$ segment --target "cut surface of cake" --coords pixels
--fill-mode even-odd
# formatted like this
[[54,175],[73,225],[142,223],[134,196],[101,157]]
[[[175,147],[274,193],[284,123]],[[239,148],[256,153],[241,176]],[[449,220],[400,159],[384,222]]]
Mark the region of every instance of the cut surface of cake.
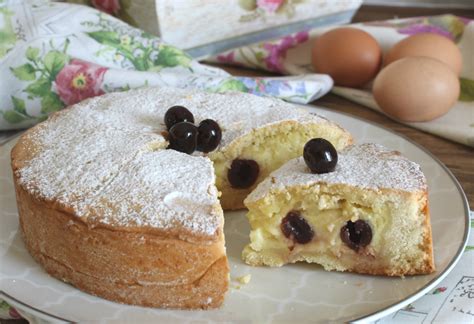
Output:
[[[307,139],[316,136],[325,137],[340,149],[352,141],[350,134],[332,122],[280,101],[241,93],[214,94],[205,92],[162,87],[146,88],[92,98],[55,114],[23,135],[12,151],[12,165],[22,235],[30,254],[52,275],[85,291],[114,301],[145,306],[175,308],[213,308],[221,305],[228,286],[228,269],[223,230],[223,208],[240,208],[246,195],[265,176],[293,156],[297,156]],[[169,149],[168,131],[163,118],[169,107],[178,105],[187,107],[197,122],[213,118],[222,130],[222,139],[216,149],[210,153],[195,152],[191,155]],[[249,163],[257,166],[248,180]],[[236,181],[238,185],[231,184],[229,179]]]
[[366,274],[397,276],[430,273],[434,271],[431,230],[427,196],[426,180],[419,166],[395,152],[375,144],[351,145],[340,152],[334,172],[312,174],[302,157],[293,159],[274,172],[265,180],[246,198],[245,203],[249,210],[248,217],[251,226],[250,243],[244,249],[242,256],[244,261],[251,265],[281,266],[288,263],[303,261],[320,264],[327,270],[349,271]]

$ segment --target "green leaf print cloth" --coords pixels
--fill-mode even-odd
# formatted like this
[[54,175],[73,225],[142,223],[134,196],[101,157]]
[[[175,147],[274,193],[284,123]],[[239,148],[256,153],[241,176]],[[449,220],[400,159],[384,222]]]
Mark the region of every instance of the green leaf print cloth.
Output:
[[0,130],[27,128],[47,118],[49,114],[87,98],[111,92],[146,86],[172,86],[181,88],[192,87],[216,92],[229,91],[242,91],[264,96],[271,96],[298,103],[307,103],[327,93],[333,84],[329,76],[312,74],[295,77],[265,78],[232,77],[221,69],[210,67],[199,63],[182,50],[164,43],[157,37],[134,27],[108,14],[86,6],[42,0],[0,0]]

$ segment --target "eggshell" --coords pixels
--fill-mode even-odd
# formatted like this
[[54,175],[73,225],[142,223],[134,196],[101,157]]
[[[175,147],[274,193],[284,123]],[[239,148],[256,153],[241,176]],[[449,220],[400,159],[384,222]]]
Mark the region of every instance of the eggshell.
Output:
[[459,76],[462,68],[462,55],[459,49],[453,41],[446,37],[432,33],[420,33],[408,37],[395,44],[387,53],[384,59],[384,65],[387,65],[399,59],[410,56],[424,56],[434,58],[439,60],[450,66],[455,73]]
[[425,57],[408,57],[396,61],[387,66],[379,73],[374,82],[373,89],[373,94],[376,101],[383,111],[389,115],[403,121],[415,122],[428,121],[443,115],[449,111],[458,99],[460,91],[460,85],[459,80],[455,73],[445,64],[437,60]]
[[315,40],[312,51],[312,65],[316,72],[320,73],[329,74],[333,79],[336,85],[351,87],[358,87],[362,86],[374,78],[380,68],[382,59],[382,52],[376,40],[368,33],[360,29],[343,27],[345,28],[337,28],[323,34]]

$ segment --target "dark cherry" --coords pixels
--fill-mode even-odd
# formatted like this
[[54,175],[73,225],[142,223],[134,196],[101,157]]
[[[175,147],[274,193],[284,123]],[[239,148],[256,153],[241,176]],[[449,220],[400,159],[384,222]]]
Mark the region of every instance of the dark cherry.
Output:
[[251,187],[256,181],[258,177],[259,173],[259,166],[257,162],[253,160],[236,159],[232,161],[231,167],[228,172],[228,179],[232,187],[235,188],[242,189]]
[[316,173],[320,174],[334,171],[338,160],[337,152],[333,145],[328,141],[322,138],[314,138],[307,142],[304,147],[303,157],[307,165],[310,169],[312,173]]
[[172,126],[176,124],[181,122],[185,122],[194,123],[194,117],[192,113],[187,109],[185,107],[179,106],[174,106],[170,108],[169,108],[165,114],[164,118],[167,129],[170,130]]
[[190,123],[186,122],[183,122],[173,125],[169,131],[168,140],[170,144],[169,144],[168,148],[171,149],[189,154],[193,153],[196,149],[197,145],[197,136],[198,132],[196,126]]
[[283,233],[286,237],[300,244],[305,244],[309,242],[313,239],[314,235],[314,231],[305,219],[299,212],[295,211],[290,211],[283,219],[280,226]]
[[220,142],[222,137],[222,133],[220,127],[217,122],[211,119],[207,119],[200,122],[198,129],[198,135],[197,150],[207,153],[212,151],[216,149]]
[[358,220],[355,222],[349,221],[341,228],[340,235],[341,239],[347,246],[356,251],[370,244],[372,239],[372,230],[370,226],[366,221],[362,220]]

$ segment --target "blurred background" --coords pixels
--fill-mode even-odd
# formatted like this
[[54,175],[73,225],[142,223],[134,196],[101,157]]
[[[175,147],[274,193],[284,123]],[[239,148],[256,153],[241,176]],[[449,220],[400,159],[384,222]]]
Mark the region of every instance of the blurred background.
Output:
[[413,7],[417,6],[422,7],[429,7],[452,8],[474,8],[474,1],[470,0],[408,0],[404,1],[382,0],[364,0],[364,4],[371,5],[378,5],[401,6],[409,6]]

